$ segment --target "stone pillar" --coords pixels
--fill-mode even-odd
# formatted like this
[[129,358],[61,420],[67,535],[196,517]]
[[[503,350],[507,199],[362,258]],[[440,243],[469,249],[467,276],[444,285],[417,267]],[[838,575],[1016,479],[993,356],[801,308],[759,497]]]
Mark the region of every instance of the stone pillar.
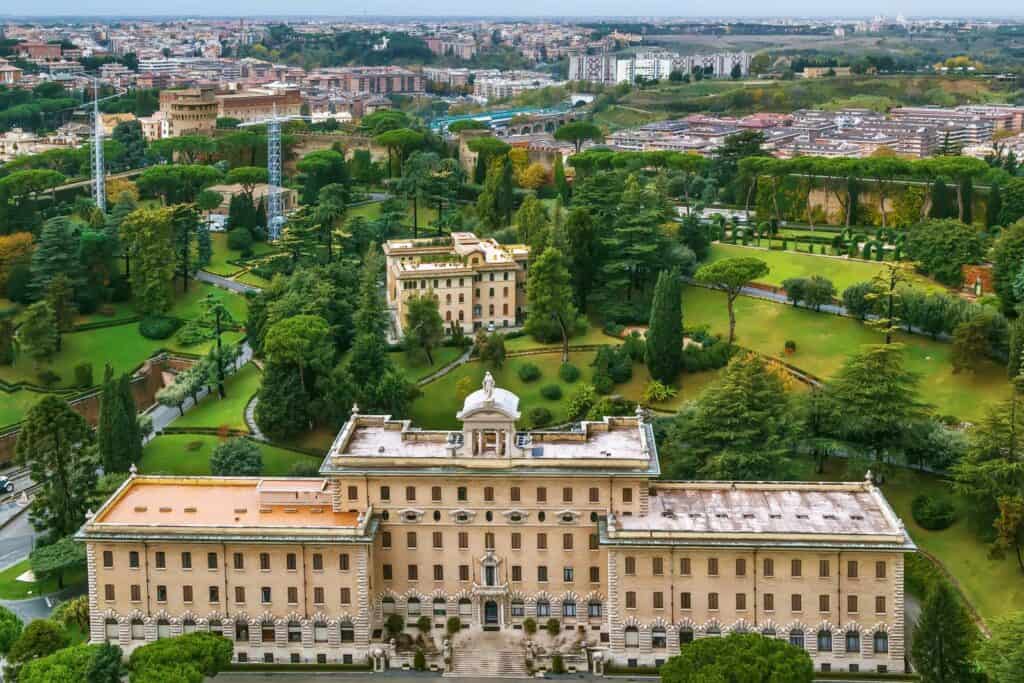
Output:
[[368,574],[370,570],[368,563],[369,547],[364,545],[357,554],[357,570],[358,574],[357,585],[358,605],[359,609],[354,618],[355,645],[361,648],[365,648],[369,646],[372,625],[370,616],[371,610],[369,591],[369,579]]
[[106,636],[106,630],[105,619],[98,605],[98,589],[96,573],[96,551],[93,543],[88,543],[86,547],[89,604],[90,624],[90,644],[102,643]]
[[888,657],[890,664],[888,669],[892,672],[905,673],[905,640],[904,617],[905,604],[904,583],[905,564],[903,554],[898,554],[893,562],[893,605],[890,612],[892,616],[889,628],[888,644],[889,648]]

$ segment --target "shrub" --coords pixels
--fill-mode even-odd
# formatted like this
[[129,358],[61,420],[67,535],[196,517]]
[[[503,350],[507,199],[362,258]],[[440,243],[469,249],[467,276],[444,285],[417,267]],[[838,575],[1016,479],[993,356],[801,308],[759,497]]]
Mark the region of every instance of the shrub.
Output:
[[677,393],[676,389],[657,380],[651,380],[645,388],[642,395],[642,399],[645,404],[658,403],[664,402],[674,397]]
[[149,339],[160,340],[168,338],[175,333],[182,323],[182,321],[174,317],[162,316],[149,316],[141,320],[139,324],[139,330],[141,335]]
[[549,618],[544,627],[548,634],[553,637],[557,636],[560,632],[561,628],[560,623],[557,618]]
[[[417,648],[414,655],[413,668],[417,671],[425,671],[427,667],[425,655],[422,648]],[[427,618],[426,616],[421,618]]]
[[537,622],[532,618],[528,618],[523,621],[523,628],[525,633],[529,636],[531,636],[536,633],[537,629]]
[[786,340],[784,347],[786,354],[793,354],[796,350],[796,342],[793,340]]
[[535,427],[541,427],[550,424],[553,418],[551,411],[542,406],[538,406],[531,409],[528,413],[527,418],[531,425]]
[[957,516],[955,506],[949,498],[929,495],[930,494],[919,494],[913,499],[911,509],[914,520],[923,528],[934,531],[946,529],[956,521]]
[[597,393],[595,387],[591,385],[584,384],[579,387],[570,399],[569,404],[569,416],[574,419],[581,418],[585,416],[593,405],[597,400]]
[[316,462],[306,462],[300,461],[294,463],[289,470],[289,476],[300,477],[315,477],[319,476],[319,464]]
[[41,385],[45,387],[50,387],[60,382],[62,378],[60,375],[49,369],[44,370],[39,372],[37,376]]
[[210,458],[210,465],[211,473],[216,476],[259,476],[262,472],[263,466],[261,449],[256,443],[243,437],[238,437],[218,444]]
[[238,228],[228,232],[228,247],[233,250],[240,251],[243,256],[247,257],[251,255],[252,251],[253,237],[249,230],[242,228]]
[[76,365],[74,370],[76,386],[86,388],[93,385],[93,364],[87,362]]
[[532,363],[524,363],[518,370],[518,375],[521,381],[526,382],[531,382],[540,378],[541,372],[538,366]]
[[542,397],[548,400],[557,401],[562,397],[562,391],[560,386],[556,384],[547,384],[542,387],[540,391]]
[[552,672],[555,674],[564,674],[565,672],[564,660],[561,654],[555,653],[552,658]]
[[461,619],[457,616],[452,616],[447,619],[446,626],[446,630],[449,636],[454,635],[461,630]]
[[416,625],[419,631],[426,633],[430,631],[431,627],[431,620],[429,616],[423,615],[417,619]]
[[624,326],[614,322],[609,322],[604,326],[603,330],[607,335],[615,337],[621,337],[624,330]]
[[685,348],[682,355],[682,365],[684,372],[691,373],[721,368],[727,365],[735,351],[735,347],[725,343],[715,343],[702,348],[692,345]]
[[579,379],[581,373],[578,367],[568,362],[564,362],[559,369],[559,376],[561,380],[567,383],[573,383]]
[[599,374],[594,377],[593,385],[598,394],[610,394],[614,389],[614,382],[610,376],[606,374]]
[[[134,650],[129,659],[129,665],[133,673],[131,678],[134,682],[136,674],[154,672],[165,667],[170,668],[183,665],[193,668],[202,674],[212,677],[230,665],[232,656],[232,646],[231,641],[213,633],[197,632],[173,638],[157,640]],[[180,680],[175,677],[169,680]]]
[[405,621],[401,614],[390,614],[385,622],[385,626],[388,632],[393,635],[396,636],[404,631],[405,625]]

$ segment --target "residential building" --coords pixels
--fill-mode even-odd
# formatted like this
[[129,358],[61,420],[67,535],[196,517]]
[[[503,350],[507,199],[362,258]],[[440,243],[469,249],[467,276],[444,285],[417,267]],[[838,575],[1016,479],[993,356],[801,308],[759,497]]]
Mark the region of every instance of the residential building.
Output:
[[28,59],[42,61],[54,61],[62,59],[62,49],[60,43],[23,42],[16,45],[15,49],[18,56]]
[[391,240],[385,243],[387,300],[398,336],[402,334],[405,323],[408,299],[420,296],[435,296],[438,300],[439,310],[447,328],[457,324],[465,332],[470,333],[477,329],[491,327],[503,328],[521,325],[526,318],[526,283],[529,248],[524,245],[502,245],[492,238],[479,238],[472,233],[455,232],[448,238],[434,238]]
[[165,90],[160,92],[160,110],[166,117],[168,125],[168,137],[178,137],[184,135],[211,135],[215,128],[219,108],[213,87],[199,87],[174,90]]
[[[92,643],[111,642],[128,652],[147,642],[195,631],[212,631],[233,641],[235,662],[326,663],[411,659],[387,641],[382,626],[391,615],[400,615],[411,631],[424,616],[437,651],[448,650],[456,667],[461,657],[538,658],[521,639],[525,622],[555,623],[565,636],[555,648],[584,665],[657,666],[695,640],[743,631],[783,640],[808,651],[817,671],[905,672],[904,553],[916,550],[901,521],[873,483],[662,482],[654,431],[642,414],[584,422],[573,432],[521,431],[519,397],[497,386],[488,372],[480,389],[466,396],[452,430],[425,430],[388,416],[353,414],[335,438],[316,478],[132,476],[88,519],[76,537],[86,544]],[[456,616],[476,651],[442,645],[448,618]]]
[[8,86],[16,84],[20,80],[23,73],[23,70],[13,65],[6,59],[0,58],[0,84],[8,85]]
[[220,93],[216,94],[217,108],[217,117],[234,118],[244,122],[252,122],[267,119],[274,115],[283,116],[297,116],[301,114],[303,100],[298,88],[276,89],[261,88],[238,92]]

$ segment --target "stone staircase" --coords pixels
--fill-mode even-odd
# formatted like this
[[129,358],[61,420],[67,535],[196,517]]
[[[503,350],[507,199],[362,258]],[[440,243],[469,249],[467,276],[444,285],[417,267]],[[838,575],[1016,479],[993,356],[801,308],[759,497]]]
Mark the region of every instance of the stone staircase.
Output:
[[525,654],[522,650],[504,649],[485,650],[477,649],[470,650],[458,649],[453,653],[452,662],[452,671],[444,673],[445,677],[460,678],[531,678],[526,668]]

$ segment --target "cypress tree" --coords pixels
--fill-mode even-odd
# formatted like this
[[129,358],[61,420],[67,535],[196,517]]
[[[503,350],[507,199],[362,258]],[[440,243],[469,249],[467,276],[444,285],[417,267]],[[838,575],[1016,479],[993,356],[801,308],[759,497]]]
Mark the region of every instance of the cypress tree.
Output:
[[565,176],[563,160],[561,154],[556,154],[554,163],[553,176],[554,184],[557,191],[561,197],[563,202],[568,203],[570,198],[570,189]]
[[931,207],[928,215],[932,218],[940,219],[952,217],[953,211],[949,188],[940,177],[932,186],[931,199]]
[[136,407],[132,396],[130,375],[124,374],[118,379],[111,377],[109,365],[102,390],[100,416],[97,432],[98,447],[102,464],[106,472],[127,472],[132,464],[140,461],[142,453],[141,434],[137,424]]
[[683,339],[682,307],[680,274],[676,269],[660,272],[655,288],[651,310],[649,326],[646,337],[646,362],[651,375],[655,379],[667,384],[675,380],[680,370]]
[[114,439],[114,426],[119,420],[117,414],[121,409],[121,404],[117,397],[116,388],[113,380],[111,367],[107,365],[105,369],[104,379],[101,391],[100,402],[100,412],[96,432],[97,444],[100,458],[106,472],[117,471],[111,467],[116,451],[116,447]]
[[1000,187],[998,183],[993,183],[990,189],[988,199],[986,205],[986,227],[991,227],[999,224],[999,219],[1002,208],[1002,200]]
[[122,459],[127,461],[127,466],[122,471],[127,471],[131,463],[140,463],[142,456],[142,435],[138,425],[137,410],[131,387],[131,376],[125,372],[120,378],[117,389],[118,397],[121,404],[121,412],[123,423],[122,430],[125,436],[123,447],[124,455]]
[[915,628],[911,656],[915,668],[928,683],[962,683],[975,680],[971,658],[974,646],[978,639],[979,633],[946,580],[940,580],[928,594]]

